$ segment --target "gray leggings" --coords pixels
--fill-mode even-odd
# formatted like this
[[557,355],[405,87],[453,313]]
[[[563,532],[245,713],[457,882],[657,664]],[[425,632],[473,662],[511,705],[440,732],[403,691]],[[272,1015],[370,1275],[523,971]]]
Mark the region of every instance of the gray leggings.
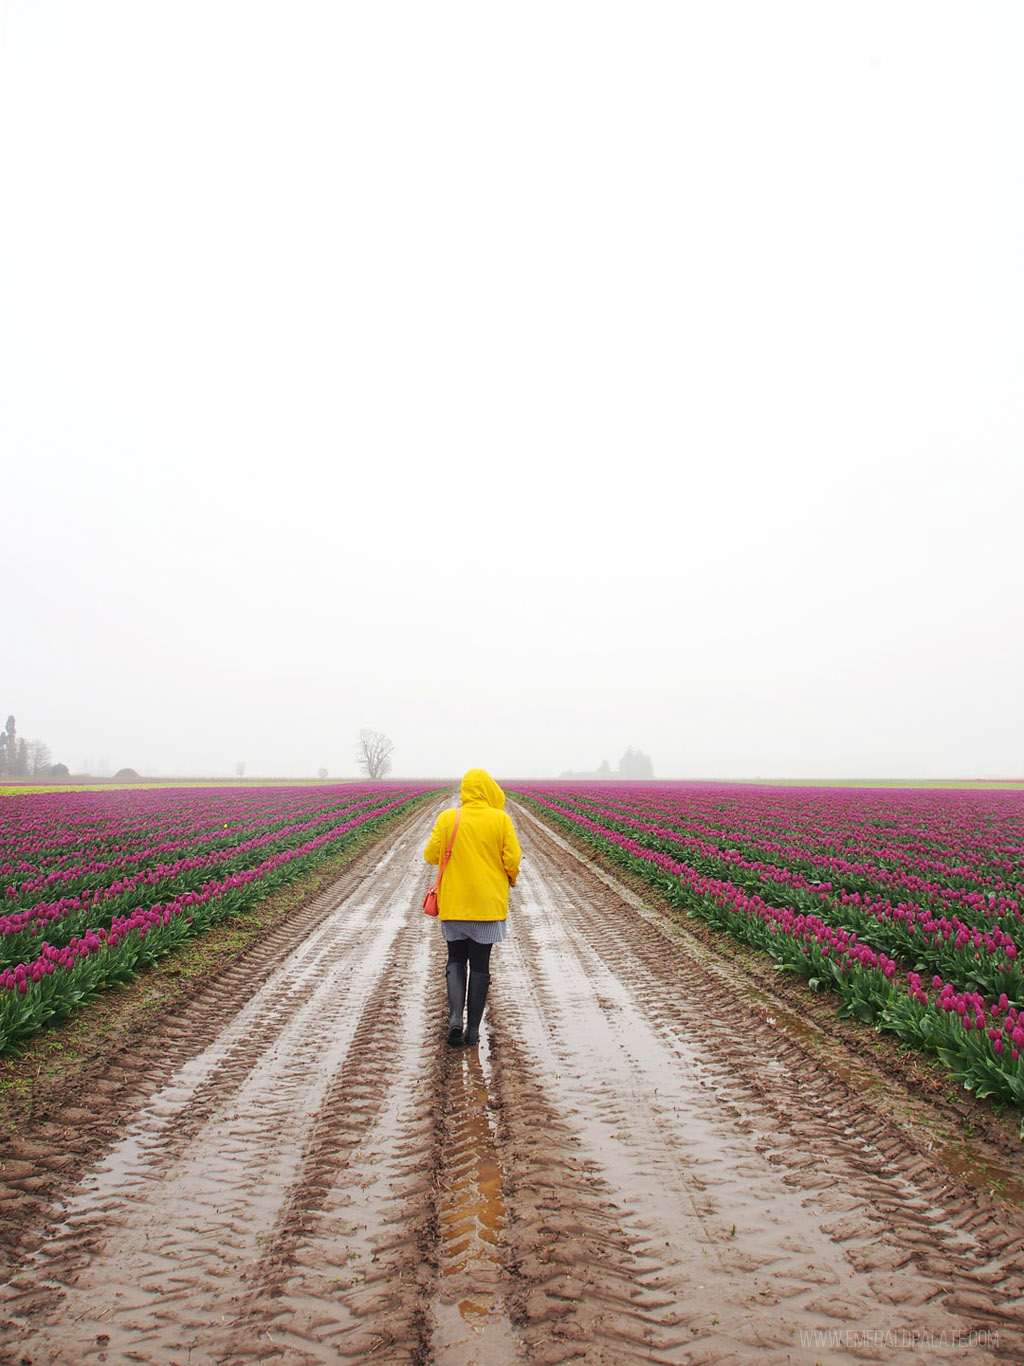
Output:
[[461,938],[447,943],[448,953],[448,962],[464,964],[468,961],[471,973],[489,973],[489,958],[493,944],[481,944],[468,938]]

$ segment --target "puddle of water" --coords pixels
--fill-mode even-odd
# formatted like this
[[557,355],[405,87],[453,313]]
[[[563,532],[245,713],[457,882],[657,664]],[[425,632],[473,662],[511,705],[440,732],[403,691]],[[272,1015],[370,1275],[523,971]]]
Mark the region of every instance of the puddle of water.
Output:
[[489,1099],[493,1076],[485,1028],[478,1047],[461,1050],[451,1061],[449,1133],[445,1153],[447,1183],[441,1204],[441,1286],[434,1304],[433,1346],[435,1359],[449,1366],[501,1366],[522,1361],[521,1348],[504,1306],[505,1260],[501,1237],[506,1219],[502,1171]]
[[[484,1069],[485,1049],[479,1048],[477,1057],[468,1051],[459,1055],[456,1085],[458,1111],[461,1121],[459,1128],[459,1146],[471,1148],[471,1162],[449,1189],[451,1198],[441,1216],[442,1241],[471,1246],[474,1235],[485,1245],[469,1255],[482,1256],[500,1266],[505,1264],[498,1244],[506,1213],[502,1189],[502,1172],[497,1158],[496,1133],[489,1109],[488,1076]],[[448,1275],[463,1269],[466,1264],[464,1259],[445,1267],[444,1274]]]
[[445,1366],[510,1366],[523,1360],[515,1333],[503,1310],[496,1311],[469,1300],[448,1303],[439,1298],[434,1307],[435,1326],[432,1342],[435,1360]]

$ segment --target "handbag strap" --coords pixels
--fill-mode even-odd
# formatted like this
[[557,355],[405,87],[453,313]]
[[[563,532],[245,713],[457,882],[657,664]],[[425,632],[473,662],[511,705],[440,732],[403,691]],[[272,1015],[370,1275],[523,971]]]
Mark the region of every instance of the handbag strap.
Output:
[[441,863],[435,885],[435,889],[439,886],[454,843],[458,828],[460,815],[460,809],[456,807],[456,820],[452,835]]

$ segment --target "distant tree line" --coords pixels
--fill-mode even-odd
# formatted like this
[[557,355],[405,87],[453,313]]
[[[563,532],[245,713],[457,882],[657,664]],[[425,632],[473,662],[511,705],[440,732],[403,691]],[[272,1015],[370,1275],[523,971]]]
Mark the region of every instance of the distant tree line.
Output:
[[9,714],[4,729],[0,733],[0,776],[11,777],[52,777],[65,778],[69,776],[67,765],[53,762],[49,746],[41,740],[28,740],[18,735],[15,716]]
[[651,759],[642,751],[629,747],[620,760],[617,770],[612,770],[606,758],[596,770],[587,772],[564,771],[558,776],[562,779],[598,780],[613,779],[636,781],[653,779],[653,765]]

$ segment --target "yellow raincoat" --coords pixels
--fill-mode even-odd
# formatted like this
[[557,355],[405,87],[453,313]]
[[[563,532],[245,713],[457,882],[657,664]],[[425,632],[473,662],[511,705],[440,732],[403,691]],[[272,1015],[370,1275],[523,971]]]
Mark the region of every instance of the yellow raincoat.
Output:
[[[439,918],[461,920],[504,920],[507,916],[509,886],[515,884],[522,852],[511,819],[504,811],[505,794],[487,772],[481,769],[470,769],[461,782],[461,802],[458,830],[438,893]],[[455,828],[456,808],[448,808],[438,817],[423,855],[428,863],[438,866]]]

